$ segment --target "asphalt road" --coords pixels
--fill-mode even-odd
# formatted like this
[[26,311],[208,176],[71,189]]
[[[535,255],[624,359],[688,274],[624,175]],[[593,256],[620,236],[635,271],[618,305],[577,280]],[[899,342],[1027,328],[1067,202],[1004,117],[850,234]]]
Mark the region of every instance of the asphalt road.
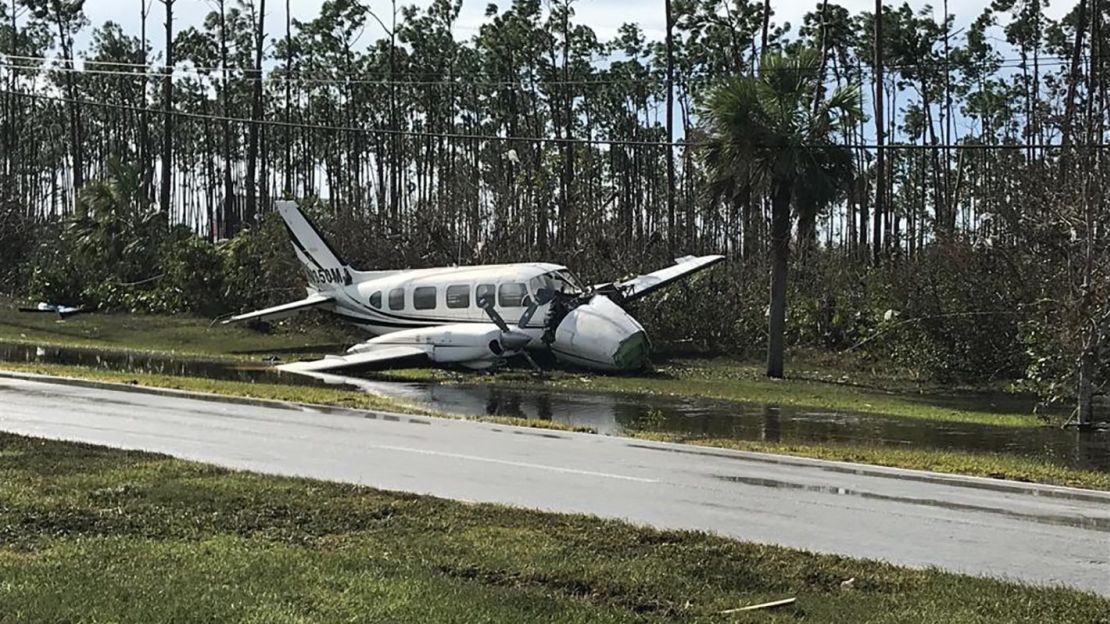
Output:
[[275,474],[306,476],[473,501],[486,501],[564,512],[583,512],[666,528],[709,530],[738,538],[919,566],[931,565],[962,572],[1078,587],[1110,595],[1110,494],[748,453],[740,453],[603,436],[510,427],[481,423],[347,411],[319,411],[213,401],[0,377],[0,429],[15,433],[148,450],[225,466]]

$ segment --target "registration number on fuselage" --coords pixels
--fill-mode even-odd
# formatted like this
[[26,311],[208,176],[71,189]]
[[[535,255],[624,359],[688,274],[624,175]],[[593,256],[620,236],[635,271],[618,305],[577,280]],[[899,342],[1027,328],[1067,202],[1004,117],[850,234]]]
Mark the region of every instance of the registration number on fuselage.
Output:
[[310,280],[315,283],[340,284],[345,284],[345,276],[343,272],[340,268],[322,268],[320,269],[306,269]]

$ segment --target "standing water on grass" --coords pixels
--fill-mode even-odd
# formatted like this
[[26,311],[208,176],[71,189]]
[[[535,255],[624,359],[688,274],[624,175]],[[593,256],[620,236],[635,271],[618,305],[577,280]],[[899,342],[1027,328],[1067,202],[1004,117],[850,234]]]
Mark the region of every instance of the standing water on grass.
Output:
[[[406,383],[378,381],[335,375],[323,375],[330,382],[418,404],[434,410],[462,416],[499,416],[547,420],[615,435],[631,431],[656,431],[688,436],[805,444],[866,444],[897,448],[1010,453],[1049,460],[1072,467],[1110,472],[1110,431],[1079,431],[1048,427],[1013,427],[938,421],[825,410],[812,410],[699,398],[662,397],[620,393],[551,391],[530,388],[517,390],[477,384]],[[278,383],[319,386],[326,381],[295,375],[279,373],[260,363],[219,361],[141,353],[0,343],[0,361],[56,363],[114,370],[261,383]]]

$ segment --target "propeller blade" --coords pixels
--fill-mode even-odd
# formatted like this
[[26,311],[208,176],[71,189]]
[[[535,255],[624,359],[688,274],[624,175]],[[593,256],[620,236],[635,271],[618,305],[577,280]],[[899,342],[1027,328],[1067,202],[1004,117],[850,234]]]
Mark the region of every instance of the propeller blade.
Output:
[[533,302],[525,311],[520,318],[518,322],[518,328],[525,328],[532,318],[540,304],[537,302]]
[[542,375],[544,371],[535,361],[530,354],[525,350],[523,350],[519,353],[527,360],[534,370],[537,375]]
[[494,308],[493,298],[490,296],[484,296],[479,299],[477,303],[480,308],[484,310],[498,328],[503,332],[508,332],[511,330],[504,320]]
[[531,304],[527,308],[518,321],[518,328],[525,328],[532,318],[539,307],[548,303],[554,299],[556,292],[547,288],[539,288],[536,292]]

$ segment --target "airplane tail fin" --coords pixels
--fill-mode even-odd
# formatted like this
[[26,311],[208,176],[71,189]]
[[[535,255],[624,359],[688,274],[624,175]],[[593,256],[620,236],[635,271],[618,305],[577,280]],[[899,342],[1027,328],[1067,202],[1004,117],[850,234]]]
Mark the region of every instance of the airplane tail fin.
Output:
[[317,290],[330,290],[338,286],[349,285],[352,280],[349,267],[325,239],[316,227],[300,209],[294,201],[276,201],[275,207],[285,224],[298,258],[304,266],[310,284]]

